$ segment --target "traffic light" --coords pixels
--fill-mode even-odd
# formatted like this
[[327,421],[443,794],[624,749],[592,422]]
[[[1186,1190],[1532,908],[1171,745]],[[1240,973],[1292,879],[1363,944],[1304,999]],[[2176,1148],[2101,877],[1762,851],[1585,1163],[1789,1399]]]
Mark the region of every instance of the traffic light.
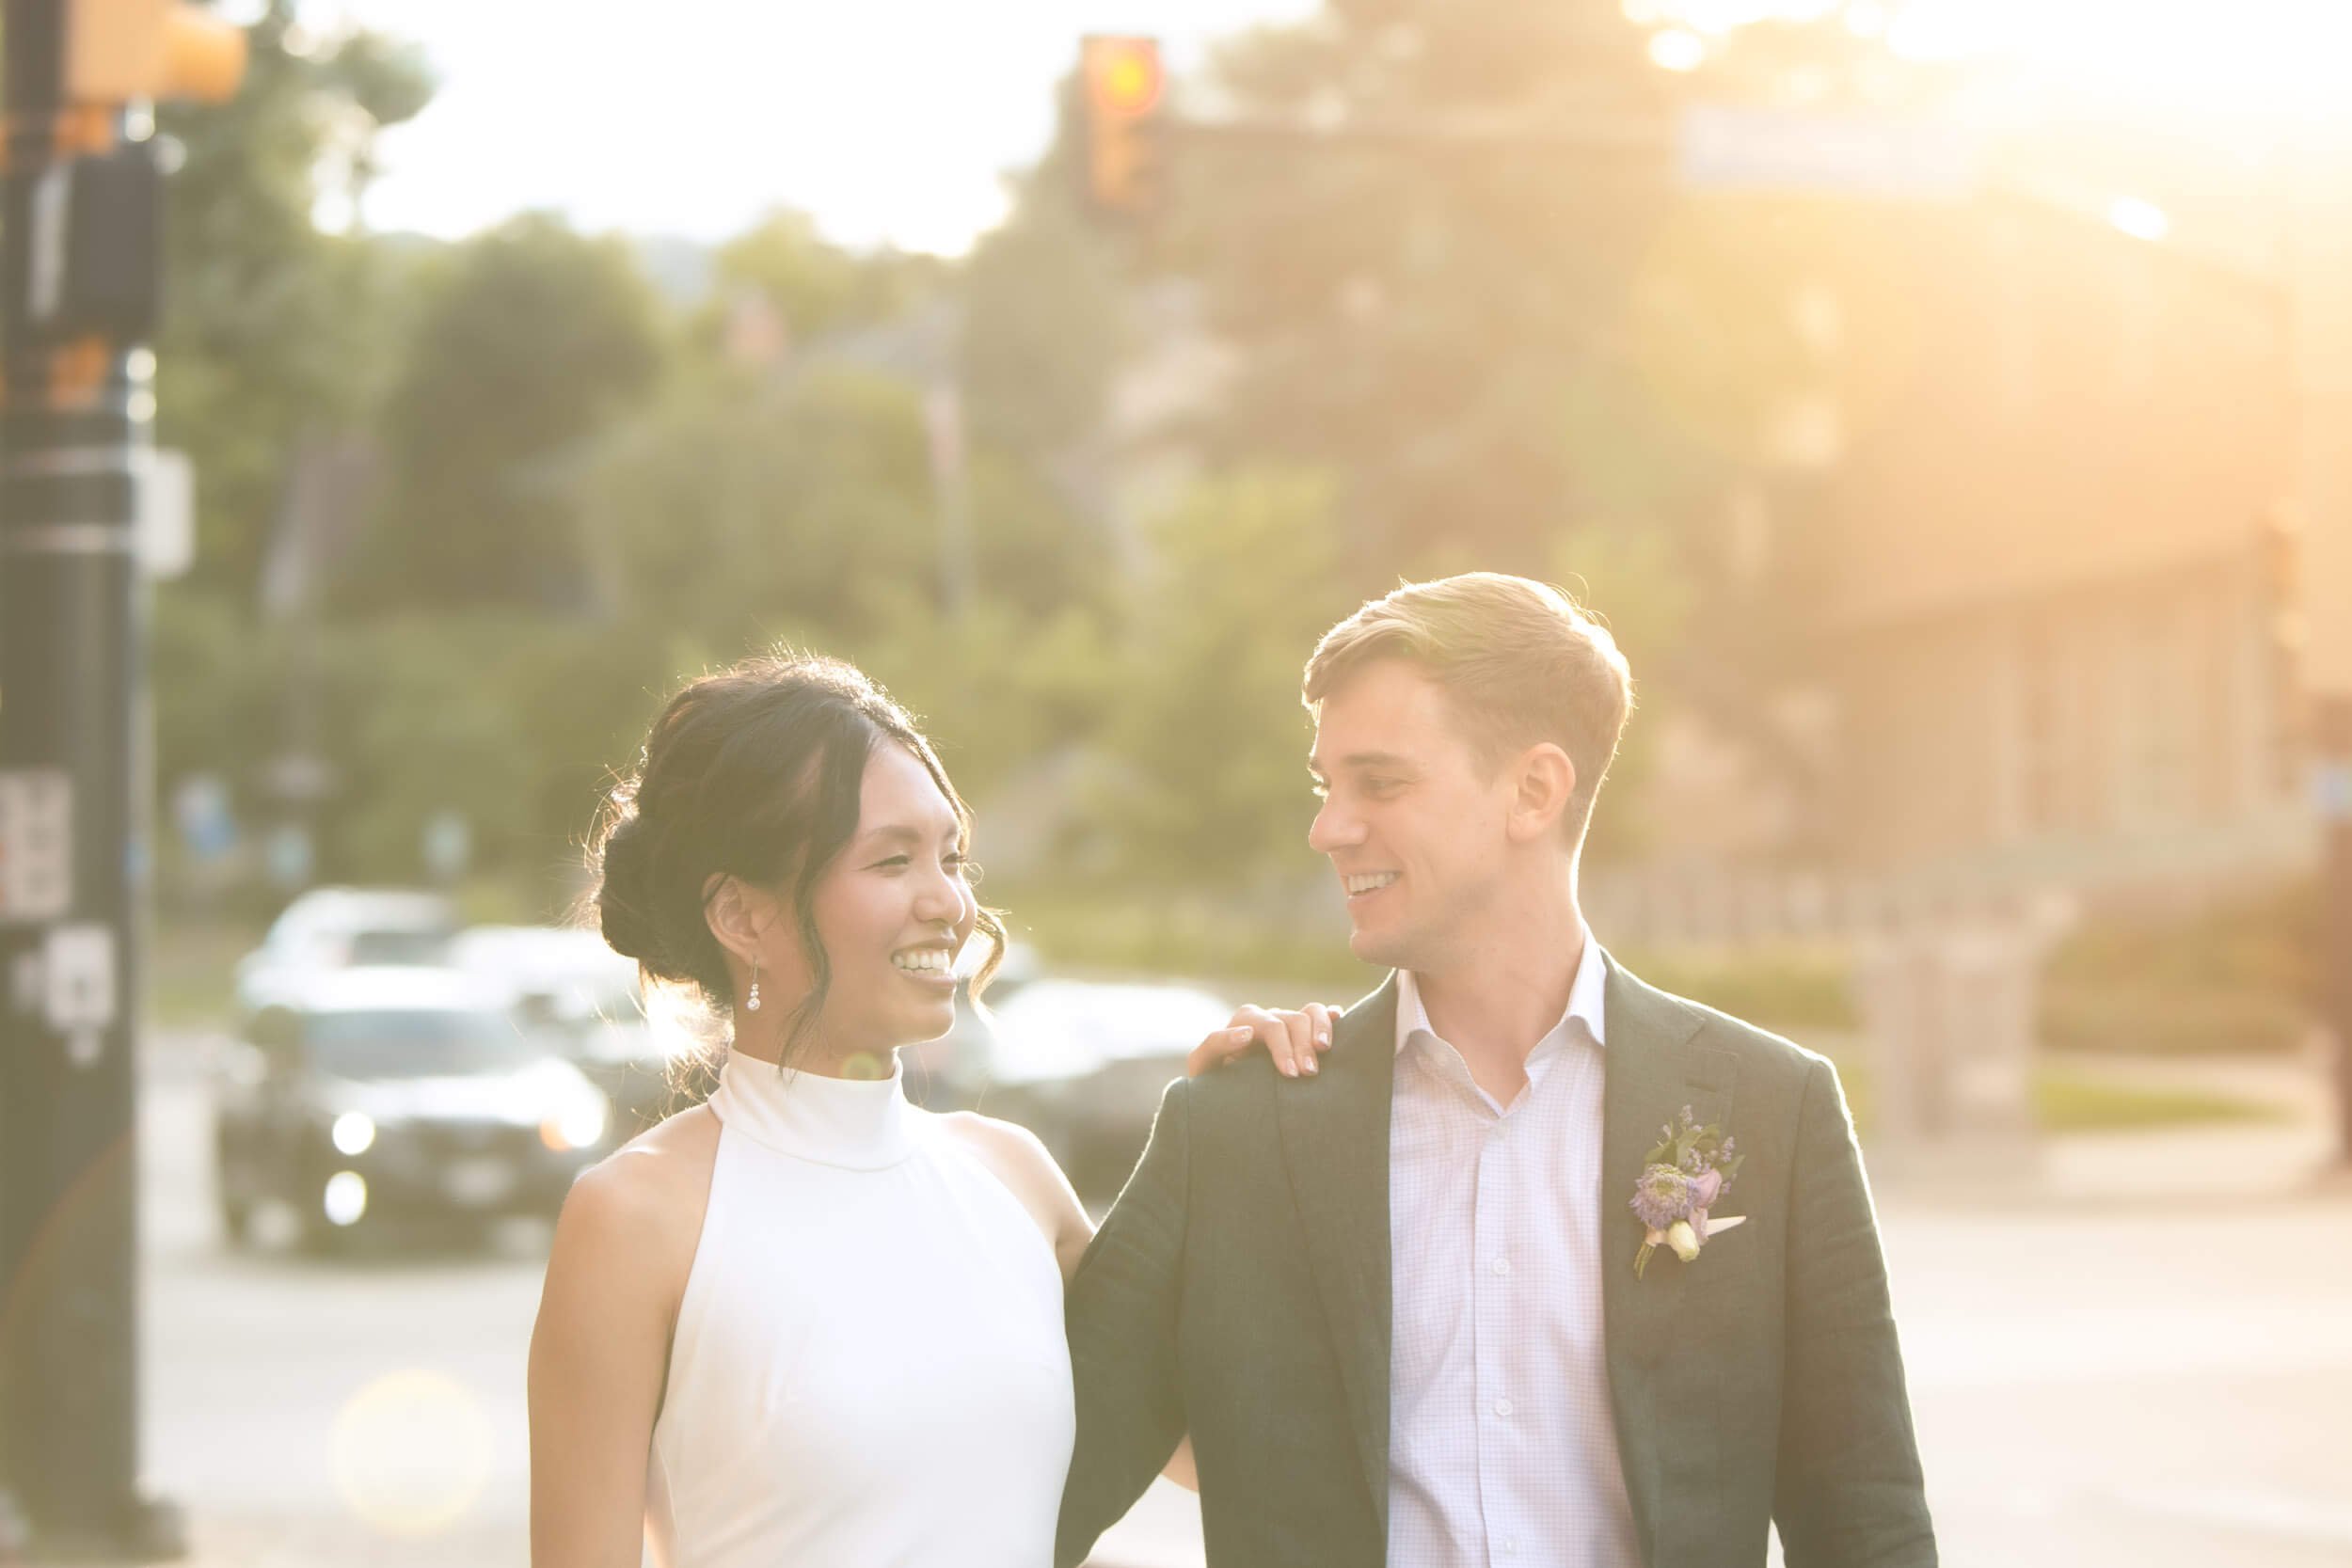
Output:
[[163,147],[151,138],[120,140],[121,109],[135,101],[184,98],[219,102],[233,94],[243,75],[247,46],[244,31],[199,7],[177,0],[65,0],[53,14],[63,32],[57,76],[43,84],[42,99],[56,105],[54,150],[58,159],[43,175],[44,195],[31,205],[24,261],[9,270],[8,335],[18,344],[61,347],[93,338],[122,348],[152,338],[159,308]]
[[1096,36],[1081,40],[1081,119],[1084,142],[1081,168],[1085,199],[1097,212],[1111,218],[1142,219],[1153,214],[1161,198],[1163,125],[1159,112],[1166,85],[1157,40],[1147,37]]
[[190,99],[215,103],[232,96],[242,78],[246,57],[246,38],[241,29],[203,8],[181,0],[69,0],[66,23],[65,100],[75,104],[119,104],[135,100]]

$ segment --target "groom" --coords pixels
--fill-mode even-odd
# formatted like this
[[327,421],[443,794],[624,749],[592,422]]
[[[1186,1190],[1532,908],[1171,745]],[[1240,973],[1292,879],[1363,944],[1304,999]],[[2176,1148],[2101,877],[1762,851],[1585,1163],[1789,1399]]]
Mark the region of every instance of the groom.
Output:
[[[1357,955],[1396,972],[1341,1020],[1318,1077],[1284,1078],[1263,1055],[1168,1089],[1142,1160],[1071,1283],[1067,1308],[1079,1414],[1057,1561],[1076,1564],[1191,1433],[1212,1568],[1529,1564],[1533,1568],[1725,1568],[1766,1561],[1768,1521],[1776,1522],[1789,1566],[1935,1562],[1874,1212],[1838,1082],[1822,1057],[1641,982],[1597,946],[1577,904],[1580,847],[1631,702],[1628,667],[1608,633],[1553,589],[1518,578],[1474,574],[1401,588],[1334,626],[1307,663],[1304,695],[1318,726],[1310,766],[1323,801],[1309,837],[1343,880]],[[1704,1222],[1678,1231],[1630,1206],[1648,1156],[1688,1107],[1740,1160]],[[1654,1232],[1668,1234],[1637,1277],[1636,1258]]]

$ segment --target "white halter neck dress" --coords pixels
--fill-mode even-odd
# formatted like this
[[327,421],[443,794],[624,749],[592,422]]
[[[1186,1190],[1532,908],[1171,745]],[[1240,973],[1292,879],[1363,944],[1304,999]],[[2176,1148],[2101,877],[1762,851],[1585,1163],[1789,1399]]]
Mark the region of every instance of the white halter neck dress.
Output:
[[739,1055],[728,1060],[710,1103],[722,1122],[706,1216],[676,1323],[662,1408],[654,1432],[647,1489],[650,1561],[667,1568],[1047,1568],[1075,1426],[1059,1269],[1046,1238],[1019,1200],[930,1115],[906,1102],[898,1081],[857,1082],[787,1071]]

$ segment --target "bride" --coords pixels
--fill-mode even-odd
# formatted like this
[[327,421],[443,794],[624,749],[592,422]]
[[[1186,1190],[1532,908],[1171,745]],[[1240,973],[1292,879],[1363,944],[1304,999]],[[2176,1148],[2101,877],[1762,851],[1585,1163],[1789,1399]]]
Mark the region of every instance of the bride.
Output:
[[[941,1036],[954,1020],[954,955],[977,929],[993,950],[971,985],[977,997],[1003,954],[1003,927],[972,894],[969,813],[910,717],[862,673],[834,659],[759,657],[688,685],[653,725],[636,776],[615,788],[596,847],[602,932],[651,979],[691,986],[733,1022],[732,1041],[709,1101],[672,1117],[581,1176],[558,1223],[529,1364],[534,1568],[637,1568],[646,1548],[660,1568],[771,1568],[782,1563],[1032,1568],[1050,1563],[1074,1418],[1060,1292],[1093,1227],[1043,1146],[1022,1128],[977,1116],[921,1112],[902,1098],[895,1048]],[[1318,1006],[1295,1014],[1246,1009],[1193,1053],[1195,1072],[1264,1039],[1285,1072],[1311,1071],[1330,1017]],[[1189,1480],[1189,1451],[1180,1449],[1169,1474]]]

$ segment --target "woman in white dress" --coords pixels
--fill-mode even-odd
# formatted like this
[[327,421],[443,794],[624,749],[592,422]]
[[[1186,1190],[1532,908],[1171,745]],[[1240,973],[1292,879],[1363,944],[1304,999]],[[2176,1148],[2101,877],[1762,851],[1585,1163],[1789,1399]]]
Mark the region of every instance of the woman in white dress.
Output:
[[[939,1037],[954,1021],[953,956],[977,929],[994,949],[972,984],[977,995],[1002,955],[1002,925],[971,893],[970,815],[908,715],[854,668],[823,658],[775,656],[695,681],[674,699],[651,731],[636,775],[616,787],[596,847],[603,933],[652,980],[692,986],[733,1021],[732,1043],[708,1102],[670,1117],[581,1176],[560,1217],[530,1357],[533,1568],[1039,1568],[1049,1563],[1074,1424],[1061,1287],[1092,1234],[1089,1217],[1041,1143],[1008,1122],[917,1110],[901,1096],[896,1047]],[[1330,1020],[1323,1007],[1277,1015],[1248,1008],[1194,1053],[1194,1071],[1264,1039],[1285,1072],[1309,1071]]]

